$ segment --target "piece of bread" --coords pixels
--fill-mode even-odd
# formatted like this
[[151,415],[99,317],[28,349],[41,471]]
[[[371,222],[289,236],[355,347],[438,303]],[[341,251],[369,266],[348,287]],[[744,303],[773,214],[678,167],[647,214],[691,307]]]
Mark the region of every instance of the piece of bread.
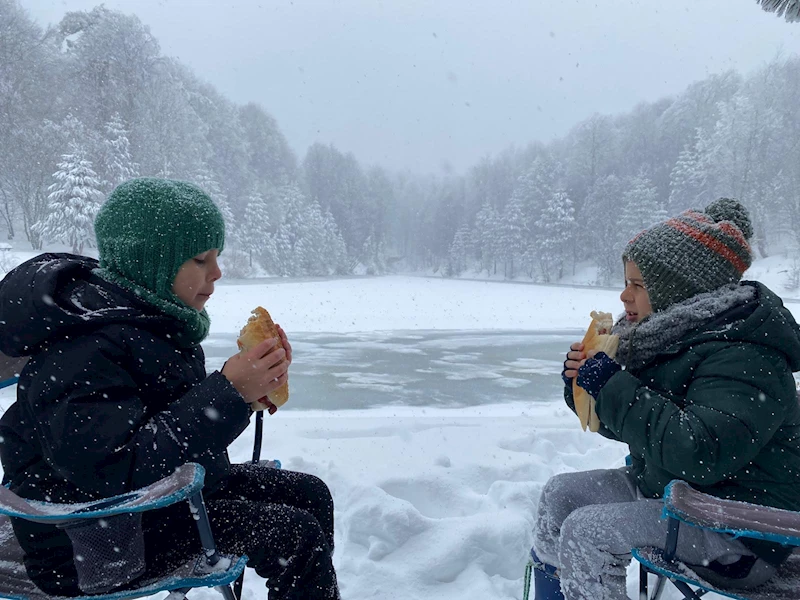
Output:
[[[283,348],[279,333],[272,319],[267,310],[260,306],[253,310],[237,341],[238,346],[242,352],[247,352],[265,340],[271,338],[276,338],[278,342],[277,347]],[[254,410],[269,410],[270,414],[274,413],[276,409],[286,403],[289,397],[288,381],[283,385],[266,396],[267,403],[255,402],[251,404]]]
[[[603,352],[613,359],[616,354],[619,343],[619,337],[610,333],[613,326],[613,316],[609,313],[592,311],[591,315],[592,321],[582,341],[584,345],[583,352],[587,354],[589,350],[597,350]],[[595,411],[595,399],[585,390],[577,385],[577,376],[573,381],[572,389],[575,408],[583,430],[588,427],[590,431],[597,432],[600,426],[600,422]]]

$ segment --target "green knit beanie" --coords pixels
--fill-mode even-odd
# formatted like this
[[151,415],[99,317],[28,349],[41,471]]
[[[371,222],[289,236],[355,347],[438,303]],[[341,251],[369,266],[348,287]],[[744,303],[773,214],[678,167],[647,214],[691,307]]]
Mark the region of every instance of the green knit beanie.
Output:
[[688,210],[677,217],[655,225],[636,236],[623,251],[623,262],[632,261],[639,267],[654,312],[660,311],[700,293],[713,291],[727,284],[738,282],[753,260],[749,241],[754,231],[747,211],[736,199],[722,198],[710,204],[704,211]]
[[138,178],[121,183],[110,195],[96,217],[95,228],[100,260],[99,275],[132,291],[163,312],[182,321],[186,327],[183,341],[187,345],[199,343],[207,336],[210,322],[206,310],[198,311],[181,301],[172,291],[172,284],[182,264],[197,255],[212,249],[223,250],[225,234],[224,220],[219,210],[206,193],[196,186],[186,182],[152,178]]

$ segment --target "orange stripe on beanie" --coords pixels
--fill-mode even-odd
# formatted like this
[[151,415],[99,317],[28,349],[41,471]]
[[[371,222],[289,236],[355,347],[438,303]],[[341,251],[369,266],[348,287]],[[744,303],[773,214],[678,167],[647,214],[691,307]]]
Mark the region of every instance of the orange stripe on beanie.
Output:
[[[692,237],[704,245],[709,249],[727,260],[742,274],[749,268],[749,265],[720,240],[686,223],[676,219],[667,220],[667,225],[672,227]],[[720,229],[727,231],[731,231],[736,229],[728,224],[719,224]],[[743,245],[749,246],[742,236],[740,231],[736,230],[739,237],[742,237]]]

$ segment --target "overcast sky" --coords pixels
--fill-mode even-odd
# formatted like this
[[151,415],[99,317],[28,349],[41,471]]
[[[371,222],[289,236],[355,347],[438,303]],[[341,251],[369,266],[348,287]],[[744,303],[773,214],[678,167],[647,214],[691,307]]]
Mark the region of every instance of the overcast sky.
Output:
[[[300,159],[313,141],[332,142],[343,151],[352,151],[362,163],[437,173],[446,163],[461,172],[487,154],[495,154],[510,146],[551,139],[593,113],[620,113],[639,103],[678,93],[694,80],[731,68],[747,73],[777,55],[800,52],[800,24],[789,24],[761,10],[754,0],[280,0],[105,0],[106,7],[137,14],[159,40],[163,53],[177,57],[235,102],[258,102],[274,116]],[[67,10],[89,10],[100,2],[93,0],[20,0],[40,24],[57,23]]]

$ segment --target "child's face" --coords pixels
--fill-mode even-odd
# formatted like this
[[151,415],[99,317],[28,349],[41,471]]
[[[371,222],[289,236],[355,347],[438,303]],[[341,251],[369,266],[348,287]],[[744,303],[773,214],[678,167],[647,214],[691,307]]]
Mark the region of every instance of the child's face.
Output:
[[639,322],[652,313],[652,308],[650,302],[649,295],[644,285],[644,281],[641,273],[637,265],[631,261],[625,263],[625,287],[620,297],[626,312],[626,319],[630,322]]
[[214,284],[222,275],[218,262],[218,249],[213,249],[202,253],[186,261],[180,268],[173,283],[172,290],[177,297],[189,306],[201,312],[214,290]]

